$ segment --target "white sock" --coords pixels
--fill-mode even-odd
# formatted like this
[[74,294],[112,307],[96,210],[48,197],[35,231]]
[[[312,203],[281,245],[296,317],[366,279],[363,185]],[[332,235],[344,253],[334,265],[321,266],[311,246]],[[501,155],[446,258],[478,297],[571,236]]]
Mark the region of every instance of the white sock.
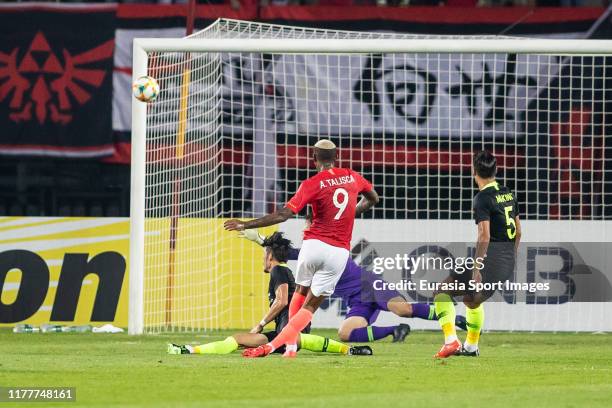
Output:
[[288,352],[297,352],[297,345],[295,344],[287,344],[285,349],[287,353]]
[[189,345],[185,345],[185,347],[189,352],[190,354],[194,354],[194,349],[193,347]]
[[470,352],[474,352],[478,350],[478,344],[473,344],[469,343],[466,341],[463,346],[466,351]]
[[449,344],[454,342],[458,340],[457,336],[454,334],[445,337],[445,344]]

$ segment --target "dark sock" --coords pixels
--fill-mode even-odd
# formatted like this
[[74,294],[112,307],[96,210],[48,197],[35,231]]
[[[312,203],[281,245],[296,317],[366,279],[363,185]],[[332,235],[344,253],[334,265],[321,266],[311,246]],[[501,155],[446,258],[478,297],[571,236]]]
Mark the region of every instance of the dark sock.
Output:
[[353,329],[349,337],[349,342],[367,342],[376,340],[392,335],[396,326],[385,327],[371,326]]
[[412,318],[418,318],[428,320],[437,320],[437,317],[435,313],[435,306],[423,303],[411,303],[412,309]]

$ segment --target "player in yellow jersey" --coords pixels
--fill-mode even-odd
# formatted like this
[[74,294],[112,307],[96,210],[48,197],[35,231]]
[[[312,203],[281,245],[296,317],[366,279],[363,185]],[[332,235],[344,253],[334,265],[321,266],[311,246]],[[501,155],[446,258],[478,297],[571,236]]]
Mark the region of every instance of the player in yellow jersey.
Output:
[[[472,271],[461,274],[452,273],[444,282],[463,282],[467,288],[470,280],[487,284],[502,282],[511,278],[514,270],[517,250],[521,235],[518,205],[514,194],[506,187],[498,184],[495,178],[497,162],[491,152],[481,151],[474,156],[473,165],[473,175],[479,190],[473,201],[473,212],[478,234],[475,259],[484,259],[481,270],[475,267]],[[486,290],[475,292],[467,290],[462,292],[445,292],[437,293],[434,299],[436,311],[446,342],[434,357],[439,358],[446,358],[453,355],[479,356],[478,344],[484,317],[483,303],[494,294],[495,290]],[[466,306],[467,336],[463,346],[457,337],[455,326],[455,309],[452,297],[463,295],[463,301]]]

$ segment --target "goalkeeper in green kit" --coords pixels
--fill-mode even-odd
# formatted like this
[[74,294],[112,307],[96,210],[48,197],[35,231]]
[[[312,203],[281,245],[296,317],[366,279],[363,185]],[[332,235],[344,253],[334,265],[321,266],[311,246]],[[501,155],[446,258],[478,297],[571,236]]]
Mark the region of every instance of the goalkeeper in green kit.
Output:
[[[270,278],[268,294],[270,305],[269,310],[259,323],[248,333],[238,333],[228,337],[224,340],[196,346],[168,344],[168,354],[229,354],[241,347],[257,347],[273,340],[288,322],[288,306],[295,290],[295,282],[291,270],[285,265],[289,255],[290,241],[283,237],[282,233],[278,232],[265,239],[262,245],[265,249],[264,271],[270,274]],[[324,337],[308,334],[309,326],[300,335],[298,341],[299,348],[316,352],[324,352],[349,355],[372,355],[372,349],[367,346],[352,346]],[[273,321],[277,324],[274,331],[263,332],[264,326]],[[282,348],[275,352],[284,353]]]

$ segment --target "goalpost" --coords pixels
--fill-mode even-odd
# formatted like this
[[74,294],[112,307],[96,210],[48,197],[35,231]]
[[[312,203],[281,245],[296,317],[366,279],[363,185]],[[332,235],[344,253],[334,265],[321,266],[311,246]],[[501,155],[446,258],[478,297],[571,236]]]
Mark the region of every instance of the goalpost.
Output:
[[157,100],[149,104],[132,101],[132,164],[129,333],[246,327],[257,321],[266,305],[266,279],[261,271],[262,252],[254,245],[222,230],[224,219],[256,217],[280,207],[310,173],[310,147],[319,137],[330,137],[340,145],[340,164],[358,169],[374,183],[383,200],[367,217],[379,220],[470,220],[473,189],[470,166],[473,150],[489,148],[498,156],[500,177],[519,197],[522,220],[576,220],[589,223],[605,237],[606,220],[612,217],[609,168],[605,161],[612,156],[606,143],[608,84],[607,59],[612,52],[612,41],[408,35],[388,33],[364,33],[288,27],[220,19],[209,28],[184,39],[135,39],[133,46],[133,78],[148,75],[157,79],[161,90]]

